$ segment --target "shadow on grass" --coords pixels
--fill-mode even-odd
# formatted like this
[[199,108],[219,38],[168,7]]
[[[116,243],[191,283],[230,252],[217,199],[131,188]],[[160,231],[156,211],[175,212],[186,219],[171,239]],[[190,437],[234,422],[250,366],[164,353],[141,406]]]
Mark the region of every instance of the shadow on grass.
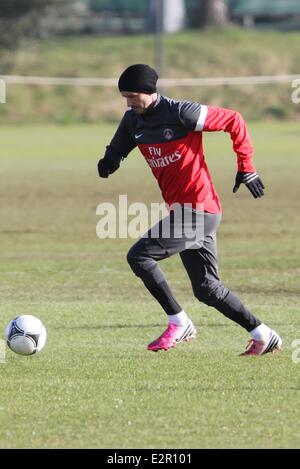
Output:
[[[90,324],[74,326],[67,326],[63,325],[61,326],[53,327],[53,329],[78,330],[87,329],[125,329],[146,328],[144,329],[153,328],[162,328],[166,327],[166,323],[157,323],[153,324],[111,324],[113,325],[107,324],[98,324],[96,325]],[[193,322],[195,326],[203,329],[210,328],[229,328],[233,327],[234,323],[230,322],[228,324],[212,323],[198,323],[194,321]],[[294,323],[292,324],[288,322],[284,323],[274,321],[271,326],[300,326],[300,323]]]
[[[153,328],[157,327],[161,328],[166,327],[166,326],[165,322],[164,324],[157,323],[155,324],[126,324],[104,325],[93,325],[71,326],[67,326],[63,325],[60,327],[55,327],[52,329],[65,329],[69,330],[92,329],[121,329],[126,328],[124,329],[131,328]],[[232,327],[232,324],[198,324],[194,322],[195,327]]]

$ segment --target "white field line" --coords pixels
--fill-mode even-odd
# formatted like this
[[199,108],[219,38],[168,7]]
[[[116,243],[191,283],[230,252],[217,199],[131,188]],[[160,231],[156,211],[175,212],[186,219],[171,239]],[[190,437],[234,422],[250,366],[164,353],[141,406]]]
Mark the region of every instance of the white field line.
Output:
[[[292,75],[277,75],[255,76],[225,77],[190,78],[165,78],[159,79],[158,84],[164,87],[193,86],[211,86],[234,85],[258,85],[282,83],[286,83],[291,82],[296,79],[300,79],[300,74],[294,74]],[[78,78],[56,77],[27,76],[11,75],[0,75],[0,78],[7,84],[36,85],[57,85],[80,86],[97,86],[108,87],[117,86],[117,78]]]
[[2,79],[0,79],[0,103],[2,103],[2,104],[6,102],[6,84],[4,80]]

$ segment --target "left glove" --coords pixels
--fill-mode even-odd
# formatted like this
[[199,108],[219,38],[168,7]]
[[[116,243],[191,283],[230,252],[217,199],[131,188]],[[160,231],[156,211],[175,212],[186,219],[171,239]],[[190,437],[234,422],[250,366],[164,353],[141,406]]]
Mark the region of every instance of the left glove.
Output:
[[102,158],[98,163],[98,173],[101,178],[108,178],[108,177],[111,172],[111,167],[109,163],[106,159]]
[[244,183],[252,194],[254,198],[258,198],[263,197],[264,193],[263,189],[265,188],[261,180],[257,174],[256,172],[237,172],[235,180],[235,184],[233,188],[233,192],[236,193],[240,186],[240,184]]

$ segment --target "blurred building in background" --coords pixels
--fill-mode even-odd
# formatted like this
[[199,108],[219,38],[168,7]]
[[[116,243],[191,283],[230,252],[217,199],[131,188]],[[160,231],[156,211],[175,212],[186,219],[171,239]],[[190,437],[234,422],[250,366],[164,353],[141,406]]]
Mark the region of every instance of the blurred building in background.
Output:
[[[170,33],[178,31],[184,28],[199,28],[211,25],[225,26],[229,24],[236,24],[246,27],[273,28],[286,30],[295,29],[300,29],[300,0],[51,0],[39,22],[35,23],[40,36],[47,36],[71,34],[137,34],[153,32],[157,29],[157,21],[159,21],[163,32]],[[13,0],[17,4],[24,0]],[[2,0],[0,6],[0,16],[1,18]],[[156,16],[159,11],[159,20]]]
[[[291,100],[291,83],[297,86],[299,74],[299,34],[289,34],[289,30],[300,30],[300,0],[0,0],[0,76],[7,85],[7,103],[0,107],[0,122],[22,123],[27,122],[96,122],[100,120],[119,121],[122,111],[115,82],[120,71],[132,63],[145,61],[156,68],[161,79],[160,91],[169,93],[169,87],[175,99],[186,99],[242,109],[244,114],[254,119],[265,117],[280,118],[299,118],[299,108]],[[268,34],[265,29],[279,30]]]
[[247,27],[256,27],[273,28],[285,30],[296,29],[300,29],[300,0],[227,0],[232,21]]

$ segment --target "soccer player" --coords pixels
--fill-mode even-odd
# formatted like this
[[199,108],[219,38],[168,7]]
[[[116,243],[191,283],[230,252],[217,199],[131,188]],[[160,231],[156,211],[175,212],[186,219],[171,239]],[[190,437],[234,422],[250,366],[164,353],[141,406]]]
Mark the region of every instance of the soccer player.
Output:
[[118,82],[119,91],[126,100],[129,108],[125,113],[114,136],[98,166],[99,177],[106,178],[118,169],[122,160],[137,146],[144,157],[159,185],[164,200],[169,208],[169,214],[132,246],[127,255],[128,262],[132,270],[143,282],[145,286],[167,314],[168,326],[159,337],[147,346],[150,351],[167,350],[181,342],[195,338],[196,330],[192,321],[174,297],[166,278],[157,262],[178,253],[190,279],[194,295],[199,301],[213,307],[248,331],[251,335],[247,349],[242,355],[260,355],[281,349],[282,341],[278,334],[253,315],[231,291],[222,284],[219,276],[216,243],[216,231],[221,219],[221,206],[205,161],[202,142],[203,132],[222,131],[228,132],[233,142],[233,149],[237,156],[237,171],[233,192],[237,191],[241,184],[245,184],[254,198],[262,198],[264,187],[252,162],[253,147],[242,116],[234,110],[185,101],[176,101],[157,93],[158,75],[154,69],[144,64],[136,64],[127,68],[121,75]]

